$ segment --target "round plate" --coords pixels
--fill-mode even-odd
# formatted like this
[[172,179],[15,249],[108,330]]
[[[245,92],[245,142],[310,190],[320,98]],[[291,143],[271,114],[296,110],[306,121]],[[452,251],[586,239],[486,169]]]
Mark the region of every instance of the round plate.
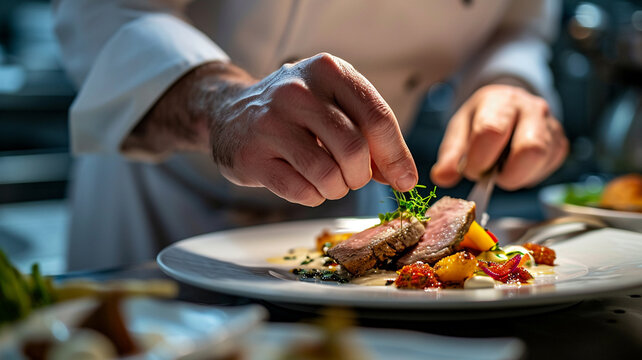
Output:
[[276,302],[315,305],[338,305],[368,308],[442,310],[498,309],[549,305],[572,302],[614,291],[642,285],[642,234],[607,228],[584,234],[553,246],[557,253],[556,275],[540,278],[537,284],[522,286],[504,286],[493,289],[444,289],[428,291],[399,290],[392,286],[364,286],[351,284],[317,283],[298,281],[286,267],[268,263],[267,258],[282,255],[294,247],[314,247],[316,236],[324,229],[335,231],[358,231],[378,222],[377,219],[340,218],[275,224],[206,234],[178,242],[163,250],[158,256],[157,260],[162,270],[176,279],[200,287],[225,293]]
[[569,185],[581,187],[583,184],[559,184],[546,187],[541,190],[539,194],[539,200],[543,205],[548,216],[552,218],[565,215],[575,215],[596,217],[613,227],[635,231],[642,232],[642,213],[621,211],[612,210],[594,207],[573,205],[564,203],[563,200]]

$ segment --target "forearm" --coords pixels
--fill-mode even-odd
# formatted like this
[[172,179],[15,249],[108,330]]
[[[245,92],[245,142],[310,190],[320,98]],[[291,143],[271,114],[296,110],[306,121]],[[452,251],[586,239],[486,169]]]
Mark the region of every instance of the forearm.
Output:
[[206,153],[211,153],[210,134],[217,117],[217,111],[226,101],[257,81],[243,70],[229,63],[216,61],[201,65],[190,71],[173,84],[158,100],[139,122],[122,143],[121,150],[132,157],[144,159],[177,151],[194,151]]

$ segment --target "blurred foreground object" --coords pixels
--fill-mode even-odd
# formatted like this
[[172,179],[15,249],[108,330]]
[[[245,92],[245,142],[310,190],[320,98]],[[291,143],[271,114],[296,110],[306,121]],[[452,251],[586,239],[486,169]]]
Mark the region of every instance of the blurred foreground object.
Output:
[[313,321],[322,331],[323,336],[315,341],[305,341],[292,344],[280,358],[284,360],[323,360],[327,359],[340,360],[361,360],[370,359],[363,348],[357,344],[349,333],[350,329],[354,327],[354,322],[355,314],[349,310],[344,308],[326,308],[321,311],[321,317]]
[[155,280],[151,281],[129,280],[114,281],[103,283],[82,279],[70,281],[60,284],[54,284],[51,278],[41,274],[37,263],[33,263],[31,275],[24,275],[13,266],[2,250],[0,250],[0,326],[26,317],[35,309],[51,305],[57,302],[87,297],[107,298],[115,294],[119,296],[149,296],[167,298],[175,298],[178,292],[178,285],[172,280]]

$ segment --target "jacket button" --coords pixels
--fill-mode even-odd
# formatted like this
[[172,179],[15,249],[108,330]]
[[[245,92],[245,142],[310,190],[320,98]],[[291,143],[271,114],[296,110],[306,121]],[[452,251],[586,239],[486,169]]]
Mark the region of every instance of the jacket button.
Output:
[[421,76],[417,73],[412,73],[406,80],[404,84],[404,87],[406,91],[411,91],[413,90],[420,84],[421,80]]

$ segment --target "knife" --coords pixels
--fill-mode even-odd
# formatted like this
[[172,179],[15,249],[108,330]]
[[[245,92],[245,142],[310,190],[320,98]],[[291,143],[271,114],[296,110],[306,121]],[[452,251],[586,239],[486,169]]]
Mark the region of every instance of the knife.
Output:
[[493,167],[481,176],[472,189],[467,198],[468,201],[474,201],[476,205],[475,210],[475,221],[483,227],[485,227],[489,219],[489,215],[486,212],[490,198],[492,194],[497,176],[502,170],[509,153],[512,140],[512,135]]

